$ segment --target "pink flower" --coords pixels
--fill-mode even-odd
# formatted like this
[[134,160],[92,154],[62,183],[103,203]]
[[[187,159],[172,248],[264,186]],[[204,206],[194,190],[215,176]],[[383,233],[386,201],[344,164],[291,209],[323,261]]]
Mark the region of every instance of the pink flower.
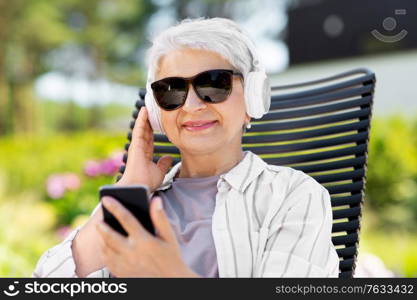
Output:
[[65,188],[69,190],[76,190],[81,186],[81,182],[79,178],[76,174],[70,173],[64,174],[64,178]]
[[101,174],[111,176],[116,174],[119,168],[117,161],[111,158],[104,160],[100,165],[100,172]]
[[48,177],[46,184],[46,188],[48,196],[51,198],[56,199],[60,198],[64,195],[65,191],[65,183],[61,175],[57,174]]
[[84,173],[88,176],[92,177],[96,177],[96,176],[100,175],[100,163],[97,162],[97,161],[89,160],[91,161],[87,161],[84,168]]
[[113,153],[111,157],[117,165],[119,168],[122,164],[123,166],[123,160],[124,152],[120,151],[118,152]]
[[64,194],[66,190],[75,190],[79,188],[81,184],[79,177],[75,174],[71,173],[66,173],[64,174],[56,174],[49,176],[46,183],[46,187],[47,193],[50,198],[56,199],[61,198]]
[[114,153],[108,158],[101,161],[97,161],[91,160],[86,162],[84,169],[85,174],[91,177],[95,177],[101,175],[111,176],[115,175],[118,171],[121,165],[123,165],[123,157],[124,153],[120,151]]
[[57,234],[61,242],[62,241],[68,236],[68,235],[71,231],[71,227],[67,225],[66,226],[62,226],[60,227],[56,230],[56,234]]

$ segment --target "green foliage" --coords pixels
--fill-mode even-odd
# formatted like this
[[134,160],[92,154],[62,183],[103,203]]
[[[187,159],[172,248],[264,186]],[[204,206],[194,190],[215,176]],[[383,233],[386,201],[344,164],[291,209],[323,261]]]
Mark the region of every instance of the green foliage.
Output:
[[[12,195],[5,193],[4,188],[0,193],[0,277],[29,277],[34,268],[35,263],[46,249],[59,242],[54,230],[56,221],[56,217],[54,207],[40,200],[37,193],[31,192],[23,192],[18,195]],[[0,179],[0,185],[4,187],[4,175]]]
[[67,133],[92,130],[102,130],[107,128],[113,132],[120,130],[126,130],[128,127],[128,119],[125,117],[131,114],[131,107],[115,103],[111,103],[104,105],[95,105],[87,107],[81,107],[73,101],[58,102],[54,101],[43,100],[38,103],[37,107],[39,119],[39,135],[47,135],[59,133]]
[[359,248],[359,253],[372,253],[380,258],[388,269],[393,271],[397,276],[406,277],[417,277],[417,258],[416,254],[417,250],[417,235],[415,231],[410,232],[401,227],[393,228],[389,230],[381,230],[379,212],[374,210],[367,205],[365,205],[362,221]]
[[[41,254],[47,249],[60,241],[57,230],[60,226],[67,225],[73,228],[77,225],[84,222],[98,202],[98,187],[104,184],[112,184],[115,178],[102,176],[88,179],[83,173],[83,167],[86,161],[92,159],[104,159],[114,151],[120,151],[126,140],[125,134],[113,134],[102,132],[90,131],[90,132],[54,135],[39,137],[14,136],[0,139],[0,228],[0,276],[26,277],[30,276]],[[47,197],[45,184],[49,175],[63,172],[74,172],[81,177],[81,189],[66,192],[63,198],[57,199],[51,199]]]
[[400,116],[393,116],[388,119],[374,119],[372,123],[368,163],[366,191],[367,201],[380,217],[380,225],[384,229],[390,229],[400,227],[409,230],[414,230],[417,223],[417,139],[415,133],[416,127],[411,120],[407,120]]
[[105,158],[115,150],[122,150],[123,146],[126,142],[126,134],[119,134],[94,131],[77,133],[41,136],[38,137],[18,136],[17,135],[0,139],[0,172],[4,172],[6,176],[6,181],[7,193],[18,193],[22,191],[29,190],[39,191],[44,188],[47,177],[51,174],[63,172],[73,172],[81,175],[85,160]]
[[[102,176],[93,179],[83,175],[81,188],[74,191],[67,191],[64,196],[58,199],[48,199],[48,201],[53,207],[57,217],[57,225],[64,226],[72,223],[81,215],[90,215],[93,210],[99,201],[98,190],[100,186],[107,184],[113,184],[114,182],[113,178]],[[45,192],[44,199],[48,198]]]

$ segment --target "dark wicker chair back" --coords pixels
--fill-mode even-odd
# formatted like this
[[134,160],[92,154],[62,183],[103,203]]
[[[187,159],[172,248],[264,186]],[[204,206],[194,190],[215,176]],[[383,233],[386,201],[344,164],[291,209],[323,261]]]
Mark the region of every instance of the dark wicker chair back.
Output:
[[[330,192],[333,211],[333,231],[332,239],[340,259],[340,270],[339,277],[346,278],[353,277],[358,249],[361,212],[364,198],[368,146],[375,80],[375,74],[366,69],[357,69],[319,80],[290,85],[272,87],[271,110],[261,119],[252,121],[252,128],[242,136],[243,149],[257,154],[270,164],[288,166],[302,171],[313,177]],[[155,134],[155,160],[163,154],[171,154],[174,158],[174,164],[180,160],[179,151],[164,135]],[[144,105],[145,90],[141,88],[130,128],[132,129],[140,107]],[[124,173],[124,165],[119,172]],[[131,140],[131,131],[127,138]],[[127,142],[125,150],[130,146]],[[123,161],[127,160],[126,153]]]

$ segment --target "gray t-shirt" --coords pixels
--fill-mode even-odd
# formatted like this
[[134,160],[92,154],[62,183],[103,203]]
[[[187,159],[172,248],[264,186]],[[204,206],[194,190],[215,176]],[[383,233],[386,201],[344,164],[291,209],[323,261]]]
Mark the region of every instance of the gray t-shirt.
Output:
[[217,182],[220,176],[220,175],[196,178],[174,178],[172,185],[169,189],[158,192],[162,199],[164,208],[173,227],[180,245],[183,259],[192,270],[203,277],[218,277],[218,269],[216,253],[212,232],[212,217],[215,205],[217,190]]

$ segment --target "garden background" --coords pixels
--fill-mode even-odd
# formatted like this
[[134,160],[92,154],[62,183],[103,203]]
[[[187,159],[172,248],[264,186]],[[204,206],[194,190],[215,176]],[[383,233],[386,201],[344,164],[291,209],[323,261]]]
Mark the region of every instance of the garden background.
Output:
[[186,17],[209,16],[223,16],[232,18],[248,28],[254,39],[259,41],[262,55],[268,62],[272,83],[281,84],[310,80],[345,71],[354,67],[367,67],[377,73],[374,113],[372,120],[365,203],[360,238],[359,258],[380,276],[387,275],[417,277],[417,140],[416,87],[406,83],[417,76],[417,50],[397,50],[295,65],[291,65],[283,34],[287,25],[287,11],[294,5],[294,1],[179,1],[111,0],[12,1],[0,0],[0,277],[29,277],[40,255],[50,247],[60,242],[71,229],[84,222],[98,202],[98,186],[113,183],[121,160],[138,88],[143,85],[146,72],[143,58],[145,49],[149,46],[148,36]]

